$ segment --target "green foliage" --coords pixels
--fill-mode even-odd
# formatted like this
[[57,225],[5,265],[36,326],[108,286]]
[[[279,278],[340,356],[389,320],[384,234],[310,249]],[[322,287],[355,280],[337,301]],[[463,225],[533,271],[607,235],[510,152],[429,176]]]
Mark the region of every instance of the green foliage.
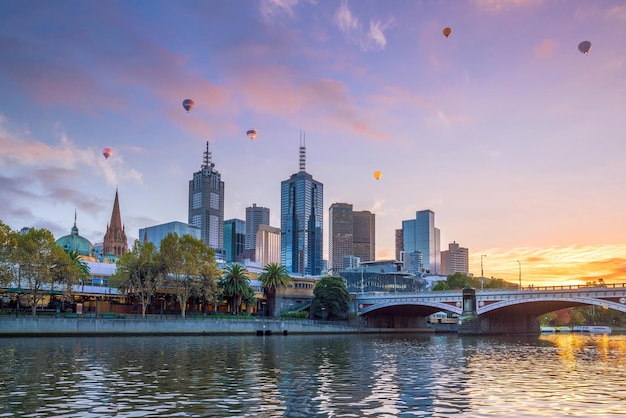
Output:
[[70,263],[69,256],[57,244],[50,230],[30,228],[26,233],[12,235],[15,244],[9,252],[10,262],[18,266],[17,277],[14,276],[14,281],[21,287],[29,289],[28,296],[33,315],[35,314],[37,305],[42,299],[46,291],[54,289],[55,284],[64,282]]
[[142,243],[136,239],[131,250],[123,254],[117,264],[116,273],[111,277],[110,282],[112,286],[117,288],[123,293],[136,296],[140,299],[142,306],[142,316],[146,316],[146,309],[155,293],[157,288],[162,282],[162,274],[164,269],[155,247],[151,242]]
[[262,283],[265,295],[267,296],[268,302],[267,304],[268,308],[268,316],[274,316],[275,298],[277,289],[281,288],[285,288],[291,283],[291,279],[285,267],[278,263],[270,263],[264,267],[263,272],[259,278]]
[[202,278],[210,277],[215,268],[214,252],[208,248],[202,240],[186,235],[180,237],[175,233],[170,233],[161,241],[160,248],[161,260],[167,279],[166,284],[175,290],[176,297],[181,307],[181,316],[185,317],[187,301],[194,296],[200,296],[202,292]]
[[220,281],[220,285],[223,290],[225,296],[232,300],[232,309],[233,313],[239,313],[241,309],[241,303],[243,299],[248,293],[253,292],[250,285],[250,280],[248,276],[248,271],[242,266],[238,264],[232,264],[226,268],[224,277]]
[[349,311],[350,300],[350,296],[348,292],[343,278],[339,277],[328,276],[322,278],[316,285],[313,291],[314,297],[311,303],[311,316],[324,319],[346,318]]

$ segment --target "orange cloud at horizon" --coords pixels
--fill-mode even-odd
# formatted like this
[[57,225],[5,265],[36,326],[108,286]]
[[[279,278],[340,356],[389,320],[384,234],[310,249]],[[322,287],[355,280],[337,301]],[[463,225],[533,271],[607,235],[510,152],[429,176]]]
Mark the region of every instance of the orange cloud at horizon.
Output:
[[607,283],[626,283],[626,244],[605,244],[603,245],[590,245],[554,246],[547,248],[536,248],[524,247],[508,249],[489,249],[470,255],[470,271],[476,276],[480,276],[481,268],[481,255],[485,255],[482,266],[485,277],[499,278],[509,282],[518,283],[521,269],[521,279],[523,288],[529,286],[577,285],[602,279]]

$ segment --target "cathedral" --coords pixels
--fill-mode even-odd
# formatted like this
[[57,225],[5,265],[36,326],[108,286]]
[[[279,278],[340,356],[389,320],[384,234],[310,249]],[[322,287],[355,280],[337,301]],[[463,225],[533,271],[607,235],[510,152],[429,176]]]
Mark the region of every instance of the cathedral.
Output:
[[104,256],[113,255],[119,259],[128,249],[128,241],[125,232],[125,228],[121,220],[121,216],[118,197],[118,192],[116,188],[115,197],[111,219],[108,225],[104,236],[102,253]]

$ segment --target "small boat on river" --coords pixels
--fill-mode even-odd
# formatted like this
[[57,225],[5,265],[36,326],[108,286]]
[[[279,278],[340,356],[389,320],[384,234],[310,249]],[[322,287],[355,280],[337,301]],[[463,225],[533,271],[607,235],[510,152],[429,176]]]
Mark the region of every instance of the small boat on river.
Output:
[[575,326],[572,328],[572,332],[576,333],[595,334],[611,334],[612,330],[610,327],[606,326]]

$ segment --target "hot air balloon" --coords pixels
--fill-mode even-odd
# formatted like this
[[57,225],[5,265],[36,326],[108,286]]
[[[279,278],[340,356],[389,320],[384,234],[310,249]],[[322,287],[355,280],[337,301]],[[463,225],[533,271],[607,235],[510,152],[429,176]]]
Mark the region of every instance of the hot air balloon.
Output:
[[579,51],[585,54],[586,55],[588,55],[592,47],[591,42],[587,41],[582,41],[578,46]]
[[194,101],[190,99],[185,99],[183,102],[183,106],[186,111],[188,112],[193,109],[193,108],[195,105]]
[[443,29],[443,34],[446,38],[447,37],[451,34],[451,28],[447,27]]
[[380,171],[374,171],[374,173],[373,174],[375,179],[378,180],[382,177],[382,172]]
[[103,147],[102,153],[105,158],[106,159],[107,159],[113,155],[113,151],[111,148],[107,147],[105,147],[104,149]]
[[251,129],[247,131],[247,136],[251,139],[249,140],[254,140],[258,133],[256,129]]

